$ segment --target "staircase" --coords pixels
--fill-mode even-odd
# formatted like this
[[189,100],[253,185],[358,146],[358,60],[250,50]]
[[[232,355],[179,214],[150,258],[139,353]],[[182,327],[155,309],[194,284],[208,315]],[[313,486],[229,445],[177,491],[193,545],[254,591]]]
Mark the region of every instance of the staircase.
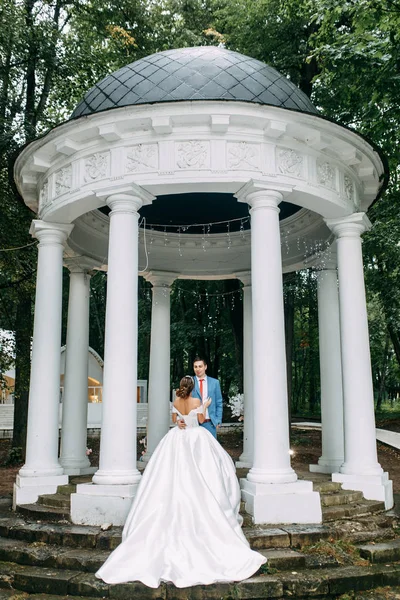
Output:
[[314,480],[314,489],[320,492],[323,514],[323,523],[319,525],[253,525],[242,502],[241,511],[244,519],[243,530],[251,546],[267,557],[268,561],[255,576],[243,582],[179,589],[170,584],[163,584],[156,590],[134,583],[110,586],[95,578],[94,574],[110,553],[121,541],[121,527],[113,527],[108,531],[102,531],[100,527],[75,526],[69,523],[69,509],[70,495],[84,478],[72,477],[69,485],[59,487],[56,494],[40,496],[37,504],[18,507],[18,516],[0,506],[0,588],[8,588],[13,595],[16,590],[32,595],[32,600],[48,600],[67,595],[73,600],[107,597],[124,600],[136,599],[189,600],[215,598],[237,599],[282,598],[337,598],[344,593],[390,585],[400,585],[400,539],[396,514],[391,511],[385,512],[383,503],[365,500],[360,492],[342,490],[340,485],[321,477]]
[[60,522],[58,521],[70,522],[70,514],[71,494],[75,492],[77,483],[81,483],[91,481],[90,477],[72,477],[67,485],[58,486],[56,494],[48,494],[39,496],[37,503],[33,504],[21,505],[17,506],[17,512],[27,518],[37,520],[49,522]]
[[[364,499],[362,492],[341,490],[341,485],[322,478],[313,482],[313,490],[320,492],[323,520],[324,524],[341,519],[347,519],[369,515],[385,511],[384,503],[379,501],[372,501]],[[77,484],[91,481],[90,477],[83,476],[79,477],[71,477],[68,485],[58,486],[56,494],[40,495],[36,504],[21,505],[17,507],[18,513],[32,519],[51,522],[64,521],[70,521],[70,499],[71,493],[75,492]],[[244,520],[243,527],[252,527],[252,517],[245,512],[245,505],[242,501],[240,511]]]

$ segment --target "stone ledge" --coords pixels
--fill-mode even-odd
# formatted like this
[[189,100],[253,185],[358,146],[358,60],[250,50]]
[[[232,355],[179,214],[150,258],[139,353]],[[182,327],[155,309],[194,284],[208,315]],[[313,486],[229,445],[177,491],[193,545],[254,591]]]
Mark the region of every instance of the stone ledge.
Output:
[[370,560],[371,563],[394,562],[400,561],[400,539],[396,539],[383,543],[379,543],[360,546],[359,547],[361,557]]
[[0,581],[3,588],[23,590],[29,593],[68,595],[75,597],[85,596],[101,598],[108,597],[118,600],[130,600],[135,597],[144,600],[216,600],[222,598],[240,600],[258,600],[262,598],[289,598],[334,597],[345,593],[373,589],[377,587],[400,584],[400,565],[383,566],[375,565],[368,567],[340,567],[333,569],[322,569],[317,572],[304,571],[271,575],[259,575],[237,583],[214,584],[207,586],[196,586],[189,588],[176,588],[171,584],[163,584],[157,589],[149,588],[138,582],[114,585],[105,584],[92,574],[33,567],[23,567],[9,563],[0,563]]

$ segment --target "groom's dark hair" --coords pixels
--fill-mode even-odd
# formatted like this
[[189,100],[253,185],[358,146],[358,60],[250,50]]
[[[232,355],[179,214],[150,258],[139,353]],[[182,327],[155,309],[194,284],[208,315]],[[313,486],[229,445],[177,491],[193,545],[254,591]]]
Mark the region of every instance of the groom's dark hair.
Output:
[[201,355],[196,355],[193,360],[193,365],[196,362],[203,362],[205,366],[206,364],[207,366],[207,362],[204,357],[200,356]]

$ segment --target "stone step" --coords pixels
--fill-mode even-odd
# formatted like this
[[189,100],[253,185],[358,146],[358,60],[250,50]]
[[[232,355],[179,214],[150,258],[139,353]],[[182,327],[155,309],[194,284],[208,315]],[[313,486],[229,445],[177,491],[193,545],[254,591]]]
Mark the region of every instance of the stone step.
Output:
[[358,491],[351,491],[342,490],[331,493],[327,493],[321,494],[321,507],[331,506],[335,506],[351,504],[363,502],[364,498],[362,492]]
[[371,563],[393,562],[400,561],[400,539],[396,539],[383,543],[378,543],[359,546],[360,553],[361,557],[370,560]]
[[121,541],[122,527],[113,527],[111,530],[103,532],[100,527],[94,527],[57,523],[51,523],[41,522],[27,523],[22,518],[14,517],[0,518],[0,536],[4,538],[22,540],[27,543],[42,543],[75,548],[96,548],[99,550],[112,550],[118,546]]
[[64,508],[58,507],[58,508],[39,505],[40,504],[28,504],[26,505],[19,505],[17,508],[17,512],[22,515],[28,518],[38,521],[56,522],[61,520],[62,521],[70,521],[70,512],[69,508]]
[[76,484],[68,483],[70,484],[62,485],[57,487],[57,494],[62,494],[70,496],[71,494],[76,492]]
[[27,543],[23,541],[3,538],[0,537],[0,561],[5,562],[15,563],[19,565],[24,565],[57,569],[62,569],[95,573],[109,556],[110,550],[71,548],[46,544],[42,542]]
[[269,567],[283,571],[294,569],[301,569],[305,567],[306,563],[306,559],[305,555],[297,551],[290,549],[262,549],[258,551],[267,558]]
[[244,528],[243,531],[252,548],[259,550],[263,549],[294,548],[300,548],[304,546],[314,544],[320,541],[336,538],[336,532],[332,527],[321,525],[282,525],[275,528],[270,528],[258,526],[254,526],[250,528]]
[[[52,594],[27,594],[26,592],[22,592],[16,593],[16,591],[11,589],[0,589],[0,600],[71,600],[67,597],[64,597]],[[75,600],[90,600],[90,597],[79,596],[81,597],[75,597]],[[382,600],[388,600],[387,599]]]
[[364,501],[353,504],[334,506],[323,506],[322,509],[323,520],[324,522],[357,517],[368,515],[378,512],[384,511],[385,507],[383,502],[370,500],[362,500]]
[[55,508],[70,509],[70,496],[61,493],[52,494],[40,495],[37,502],[38,505]]
[[[0,538],[0,561],[14,563],[21,565],[88,572],[95,573],[109,556],[111,550],[105,551],[94,549],[70,548],[34,542],[30,544],[19,540]],[[281,571],[309,568],[336,567],[338,563],[327,556],[309,556],[289,548],[283,549],[276,548],[259,550],[268,560],[268,566]]]
[[323,481],[319,482],[313,482],[313,490],[318,492],[321,494],[336,492],[340,491],[342,489],[342,485],[343,484],[330,481]]
[[120,600],[138,598],[142,600],[183,600],[227,598],[254,600],[262,598],[284,598],[335,597],[348,592],[371,589],[381,586],[392,586],[400,584],[400,565],[374,565],[363,567],[340,567],[333,569],[322,569],[318,571],[288,572],[277,573],[273,575],[262,574],[237,583],[209,584],[205,590],[203,585],[190,588],[176,588],[171,584],[163,584],[157,589],[149,588],[138,582],[113,585],[106,584],[96,578],[94,574],[77,571],[25,566],[10,563],[0,562],[0,587],[13,589],[35,594],[54,594],[60,596],[112,598]]
[[[21,565],[89,572],[95,573],[109,556],[111,550],[105,550],[63,547],[37,542],[29,543],[19,540],[0,538],[0,561],[14,563]],[[312,569],[324,567],[335,567],[339,564],[329,556],[312,556],[287,548],[275,548],[258,550],[268,559],[268,566],[281,571],[308,568]]]
[[253,521],[252,516],[246,513],[241,513],[241,515],[243,518],[242,528],[248,528],[252,527],[253,523]]
[[[393,527],[395,517],[390,518],[384,515],[375,515],[355,521],[345,520],[340,522],[320,525],[282,525],[273,527],[259,526],[244,527],[243,531],[252,546],[256,549],[299,548],[325,540],[338,538],[360,544],[393,538],[395,534]],[[96,548],[100,550],[112,550],[121,542],[122,527],[113,527],[107,531],[102,531],[100,527],[95,527],[67,524],[54,521],[49,523],[37,518],[37,513],[33,523],[26,523],[23,518],[16,516],[4,516],[0,518],[0,535],[4,538],[22,540],[26,543],[43,543],[76,548]]]

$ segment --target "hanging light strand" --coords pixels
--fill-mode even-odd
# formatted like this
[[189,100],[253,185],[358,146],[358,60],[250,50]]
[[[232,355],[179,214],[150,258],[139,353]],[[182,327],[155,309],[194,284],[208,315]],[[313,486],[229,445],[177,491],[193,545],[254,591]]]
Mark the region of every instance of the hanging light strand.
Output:
[[165,229],[175,229],[178,233],[180,229],[183,232],[191,228],[201,228],[203,234],[208,233],[209,235],[211,227],[218,225],[230,224],[236,222],[241,222],[241,232],[245,223],[250,222],[250,216],[246,216],[233,219],[211,222],[204,223],[182,224],[173,224],[151,223],[147,223],[147,227],[152,228],[163,228],[165,233]]

